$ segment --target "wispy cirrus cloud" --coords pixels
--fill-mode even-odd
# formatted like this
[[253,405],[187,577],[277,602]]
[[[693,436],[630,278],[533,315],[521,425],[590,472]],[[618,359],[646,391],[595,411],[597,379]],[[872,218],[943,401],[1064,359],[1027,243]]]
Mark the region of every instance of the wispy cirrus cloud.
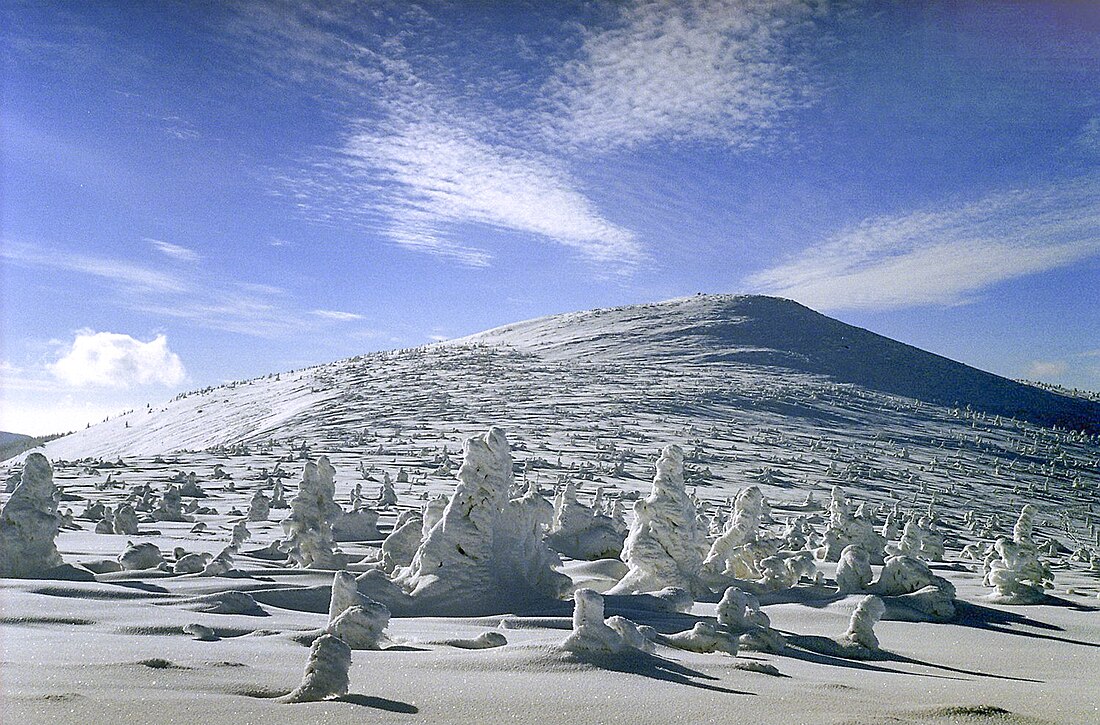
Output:
[[311,315],[325,319],[342,322],[361,320],[364,319],[364,315],[342,311],[322,309],[310,310]]
[[[605,219],[560,163],[544,154],[487,143],[452,125],[421,121],[391,123],[381,133],[371,130],[354,135],[342,150],[352,172],[383,184],[382,198],[392,217],[387,232],[400,245],[454,254],[456,243],[448,232],[456,224],[475,223],[502,230],[531,234],[576,250],[590,260],[629,266],[641,257],[641,248],[632,232]],[[462,260],[475,265],[487,263],[488,257],[474,254]]]
[[193,250],[189,248],[162,240],[150,238],[145,238],[145,241],[149,243],[152,247],[166,256],[176,260],[191,263],[198,262],[201,258],[199,254]]
[[329,106],[346,126],[344,141],[319,148],[311,171],[292,170],[277,174],[281,190],[305,216],[316,221],[377,231],[395,245],[476,267],[492,264],[492,249],[470,241],[470,227],[484,226],[518,244],[556,244],[606,270],[628,271],[647,255],[642,235],[613,218],[581,180],[584,167],[601,153],[650,141],[716,141],[735,149],[763,145],[778,137],[788,112],[809,103],[816,92],[804,69],[805,29],[819,12],[817,3],[791,0],[763,3],[740,0],[696,0],[685,3],[642,2],[597,5],[588,28],[547,16],[546,36],[481,39],[484,48],[514,42],[517,54],[537,42],[541,53],[523,55],[530,81],[516,73],[515,60],[496,67],[503,79],[463,75],[459,30],[416,6],[391,5],[375,13],[355,5],[296,3],[292,8],[242,5],[232,24],[232,36],[249,46],[265,49],[256,62],[270,75],[310,89],[320,99],[350,92],[361,99],[360,112]]
[[564,65],[545,89],[554,107],[554,115],[546,120],[551,133],[585,146],[630,147],[651,141],[705,140],[737,147],[756,147],[774,137],[785,113],[808,104],[817,93],[802,66],[797,42],[817,12],[817,4],[793,0],[758,2],[751,0],[691,0],[673,3],[649,0],[622,4],[619,20],[610,27],[586,30],[580,56]]
[[352,321],[351,313],[320,310],[306,317],[294,296],[280,287],[234,279],[234,274],[197,268],[172,266],[169,271],[154,264],[142,264],[68,250],[56,245],[48,246],[4,240],[0,247],[0,258],[9,264],[41,270],[62,272],[93,283],[106,292],[97,299],[100,304],[113,304],[122,308],[186,322],[205,328],[264,338],[284,338],[323,328],[327,324]]
[[1100,177],[1086,175],[1057,184],[993,194],[971,203],[935,210],[870,219],[796,255],[793,259],[749,276],[745,282],[753,290],[790,297],[817,309],[892,309],[924,305],[951,305],[965,303],[982,290],[1004,281],[1065,266],[1100,254]]
[[6,239],[0,249],[0,257],[11,265],[50,269],[82,274],[117,285],[135,293],[181,293],[187,291],[188,285],[176,275],[121,259],[104,257],[69,251],[62,251]]

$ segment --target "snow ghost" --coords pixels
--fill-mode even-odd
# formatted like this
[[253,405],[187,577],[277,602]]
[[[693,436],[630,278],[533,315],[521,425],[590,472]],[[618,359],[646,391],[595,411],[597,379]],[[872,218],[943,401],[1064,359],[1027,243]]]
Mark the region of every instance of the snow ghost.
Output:
[[55,544],[61,520],[57,512],[59,495],[53,481],[53,470],[46,458],[38,453],[31,453],[24,463],[21,480],[0,514],[0,576],[17,578],[37,576],[64,563]]

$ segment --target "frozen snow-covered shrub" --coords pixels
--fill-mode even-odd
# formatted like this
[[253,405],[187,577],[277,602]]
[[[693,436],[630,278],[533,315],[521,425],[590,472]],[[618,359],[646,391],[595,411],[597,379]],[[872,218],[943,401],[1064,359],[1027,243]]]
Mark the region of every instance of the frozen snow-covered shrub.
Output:
[[934,574],[924,562],[914,557],[903,555],[888,557],[877,581],[869,589],[880,595],[895,596],[912,593],[930,585],[944,585],[951,588],[952,594],[955,588],[948,581]]
[[60,526],[60,518],[57,512],[59,494],[53,482],[53,472],[48,460],[39,453],[32,453],[27,457],[22,470],[21,481],[0,513],[0,576],[17,578],[37,576],[64,563],[54,542]]
[[335,520],[332,527],[334,540],[338,542],[348,542],[381,539],[381,533],[377,527],[379,516],[378,512],[368,506],[362,506],[350,512],[341,512]]
[[[583,588],[574,592],[573,631],[561,645],[562,649],[576,653],[590,653],[601,654],[618,653],[635,649],[626,641],[621,633],[604,622],[604,603],[601,595],[590,589]],[[633,632],[637,634],[636,627]]]
[[128,547],[118,558],[124,570],[141,570],[155,568],[165,562],[161,550],[154,544],[150,542],[135,544],[128,542]]
[[208,553],[186,553],[177,557],[172,569],[173,573],[180,574],[187,574],[200,573],[204,571],[208,563],[212,560],[212,556]]
[[944,552],[945,554],[943,536],[932,528],[930,519],[922,518],[918,520],[911,520],[905,524],[902,535],[896,550],[898,554],[922,558],[932,561],[943,561]]
[[382,569],[388,573],[410,564],[422,539],[423,533],[423,522],[420,515],[407,517],[403,523],[399,520],[398,524],[382,543],[380,553]]
[[1034,523],[1034,519],[1038,509],[1032,504],[1025,504],[1022,508],[1018,518],[1013,529],[1013,536],[1012,541],[1019,545],[1027,545],[1034,546],[1033,533]]
[[914,557],[900,555],[887,558],[878,581],[865,589],[879,595],[894,613],[897,605],[911,611],[905,613],[905,617],[931,621],[948,621],[955,616],[955,587],[950,581],[934,574],[924,562]]
[[755,596],[735,587],[727,587],[717,608],[717,624],[734,635],[738,635],[740,645],[748,649],[776,653],[783,650],[785,643],[783,636],[771,629],[769,616],[761,610],[759,602]]
[[351,663],[351,650],[347,644],[335,636],[324,634],[312,643],[309,658],[301,684],[293,691],[277,700],[282,703],[291,703],[312,702],[346,695],[349,687],[348,671]]
[[834,485],[831,496],[829,525],[824,534],[822,546],[815,551],[816,556],[823,561],[837,562],[844,548],[850,545],[857,545],[866,550],[872,564],[882,563],[885,544],[885,539],[874,530],[873,522],[869,517],[854,515],[842,488]]
[[128,503],[121,503],[114,514],[114,532],[117,534],[134,535],[138,534],[138,520],[137,515],[132,506]]
[[573,483],[569,481],[559,494],[560,500],[555,502],[555,513],[550,530],[545,542],[554,550],[573,559],[588,560],[619,557],[623,548],[624,537],[612,520],[578,501]]
[[695,507],[684,488],[682,448],[672,445],[665,448],[658,460],[651,494],[645,499],[637,501],[634,507],[634,518],[622,552],[622,559],[628,566],[628,573],[608,592],[616,594],[652,591],[671,586],[685,589],[698,595],[706,589],[699,580],[706,540],[696,521]]
[[[514,477],[509,445],[503,430],[493,427],[486,434],[469,438],[465,441],[463,462],[458,472],[459,483],[441,518],[427,531],[408,567],[398,570],[393,580],[421,608],[436,611],[490,612],[520,601],[561,597],[570,587],[569,578],[552,569],[559,561],[542,541],[538,510],[524,497],[509,499]],[[385,602],[390,593],[383,589],[376,594]]]
[[388,507],[397,505],[398,499],[394,486],[388,475],[386,475],[382,483],[378,504],[381,507]]
[[285,499],[284,486],[281,478],[275,479],[272,484],[273,488],[272,499],[270,504],[270,508],[277,509],[282,509],[289,508],[290,504]]
[[670,646],[688,651],[703,653],[722,652],[732,655],[737,655],[739,647],[738,636],[724,629],[720,629],[710,622],[699,622],[690,630],[660,637],[661,642]]
[[627,646],[644,652],[651,653],[655,651],[655,643],[646,636],[636,623],[621,616],[616,615],[607,619],[606,624],[612,629],[619,634],[623,641]]
[[791,551],[798,551],[804,549],[812,536],[814,535],[814,530],[807,517],[803,516],[799,516],[788,519],[781,537],[780,545],[783,549]]
[[152,513],[153,518],[158,521],[181,522],[191,522],[195,520],[192,517],[185,515],[182,510],[182,504],[181,495],[179,489],[173,485],[168,485],[165,490],[156,508]]
[[248,520],[252,522],[258,522],[267,521],[269,517],[271,508],[270,501],[266,496],[261,489],[257,488],[252,497],[249,504],[248,516]]
[[859,546],[849,545],[842,552],[836,571],[836,580],[838,588],[841,593],[850,593],[864,591],[872,581],[873,575],[869,558],[867,552]]
[[816,584],[821,583],[825,577],[818,571],[813,553],[808,551],[785,551],[760,559],[757,565],[761,576],[760,585],[765,591],[775,591],[797,586],[803,577],[807,578]]
[[327,457],[321,456],[316,463],[306,462],[298,493],[291,505],[292,512],[282,523],[286,537],[282,546],[294,563],[303,568],[341,569],[345,564],[344,556],[336,551],[332,528],[334,522],[342,512],[334,500],[334,471]]
[[712,544],[703,563],[703,573],[709,579],[719,579],[723,577],[733,577],[745,579],[754,579],[762,574],[759,569],[758,548],[749,546],[756,542],[764,503],[762,494],[758,487],[752,486],[741,491],[735,499],[732,519],[727,530]]
[[865,597],[860,601],[852,615],[849,626],[842,639],[842,644],[870,652],[879,650],[879,642],[873,631],[873,627],[881,618],[885,611],[885,605],[879,597],[871,595]]
[[96,524],[95,533],[100,534],[115,534],[115,528],[113,513],[112,514],[110,507],[106,507],[104,511],[103,518]]
[[1045,599],[1044,588],[1053,581],[1053,576],[1048,566],[1040,561],[1033,545],[1021,543],[1002,537],[998,539],[994,545],[994,557],[989,566],[987,581],[996,590],[988,596],[992,601],[1008,604],[1021,604],[1038,603]]

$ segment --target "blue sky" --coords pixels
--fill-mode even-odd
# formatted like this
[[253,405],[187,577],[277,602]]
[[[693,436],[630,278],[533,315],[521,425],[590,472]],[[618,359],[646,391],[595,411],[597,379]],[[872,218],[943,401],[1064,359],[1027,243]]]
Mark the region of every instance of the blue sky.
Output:
[[38,433],[77,428],[117,410],[163,400],[183,390],[378,350],[415,345],[548,313],[711,292],[758,292],[790,297],[840,319],[1005,376],[1100,390],[1100,8],[1077,2],[844,3],[723,0],[686,2],[5,3],[4,13],[0,203],[3,296],[0,429]]

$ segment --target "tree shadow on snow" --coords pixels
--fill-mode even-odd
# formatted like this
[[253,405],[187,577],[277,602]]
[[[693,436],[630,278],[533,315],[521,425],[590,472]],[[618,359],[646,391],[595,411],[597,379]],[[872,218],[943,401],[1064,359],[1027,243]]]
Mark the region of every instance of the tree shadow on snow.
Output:
[[910,664],[971,677],[980,677],[1020,682],[1041,683],[1041,680],[1004,675],[953,667],[917,659],[885,650],[863,650],[863,657],[855,657],[841,644],[835,640],[823,636],[788,634],[788,646],[781,654],[811,662],[894,674],[960,680],[964,678],[900,670],[870,664],[868,662]]
[[651,679],[694,687],[700,689],[727,694],[748,695],[757,695],[752,692],[737,690],[712,684],[700,680],[714,682],[720,679],[658,656],[638,651],[611,654],[595,653],[572,653],[567,657],[574,661],[591,665],[602,669],[640,676]]
[[[951,623],[994,632],[1092,647],[1100,647],[1100,643],[1091,642],[1054,635],[1020,630],[1012,627],[1013,625],[1030,627],[1042,630],[1060,632],[1064,631],[1061,627],[1043,622],[1014,612],[1010,612],[965,601],[956,600],[956,617]],[[1083,606],[1066,600],[1058,600],[1065,604],[1077,608]],[[1058,599],[1049,595],[1047,599]]]
[[403,714],[415,714],[419,713],[419,709],[413,704],[374,696],[370,696],[358,694],[349,694],[334,699],[334,701],[347,703],[389,712]]

